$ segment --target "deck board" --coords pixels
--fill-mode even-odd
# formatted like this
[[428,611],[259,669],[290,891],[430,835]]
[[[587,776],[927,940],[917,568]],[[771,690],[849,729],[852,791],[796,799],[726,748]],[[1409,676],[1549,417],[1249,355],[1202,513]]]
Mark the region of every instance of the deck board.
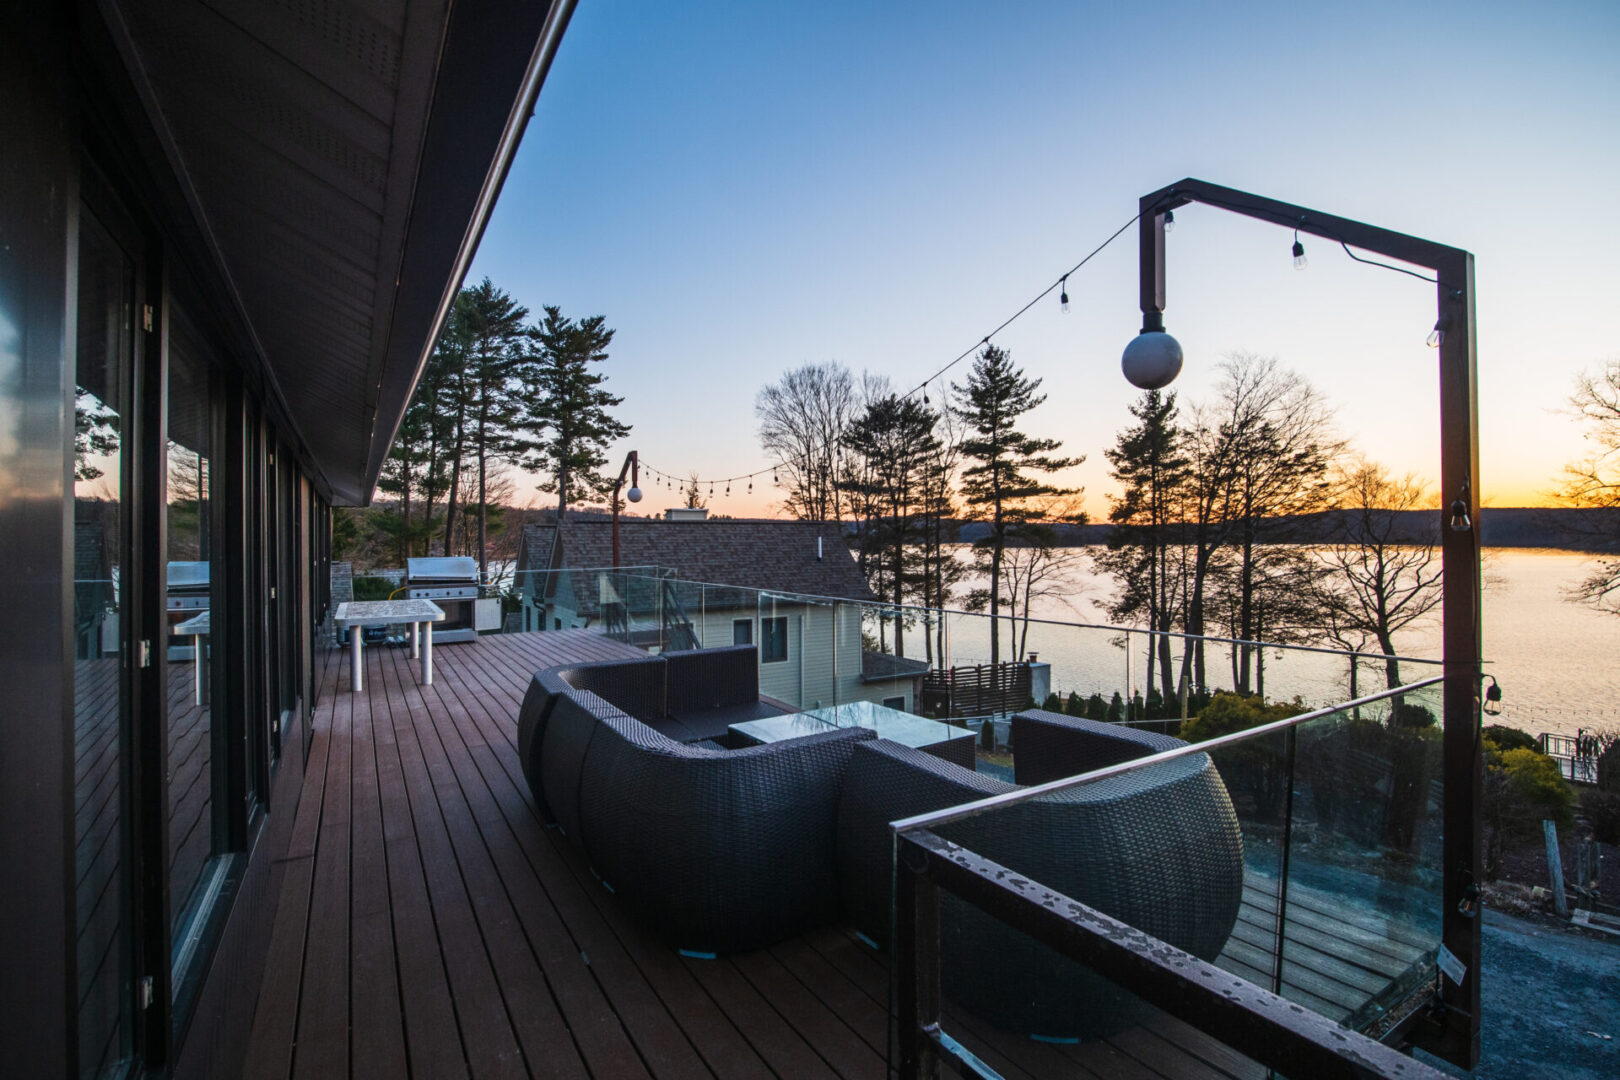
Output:
[[[883,957],[841,927],[828,927],[757,953],[703,960],[678,956],[629,918],[558,831],[544,827],[523,778],[516,747],[516,714],[533,671],[552,664],[645,655],[632,647],[584,630],[499,635],[435,649],[435,683],[421,686],[416,663],[395,647],[368,650],[365,694],[349,693],[347,659],[326,664],[303,793],[295,816],[244,1073],[256,1080],[302,1076],[782,1077],[882,1078],[888,1051],[888,971]],[[970,1015],[947,1012],[947,1028],[1009,1080],[1039,1077],[1238,1078],[1257,1076],[1252,1064],[1189,1027],[1168,1019],[1091,1045],[1057,1046],[1011,1036]],[[1407,949],[1372,942],[1373,929],[1357,925],[1347,954],[1333,953],[1320,925],[1305,926],[1293,963],[1317,962],[1313,977],[1353,986],[1402,963]],[[1236,948],[1276,924],[1258,889]],[[81,756],[87,769],[103,754],[86,742]]]

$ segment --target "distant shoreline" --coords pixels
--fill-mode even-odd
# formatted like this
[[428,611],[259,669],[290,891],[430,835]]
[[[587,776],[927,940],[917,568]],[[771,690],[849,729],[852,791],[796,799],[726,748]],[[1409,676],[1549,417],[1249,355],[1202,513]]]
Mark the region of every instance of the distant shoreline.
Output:
[[[1485,547],[1559,550],[1587,554],[1620,554],[1620,509],[1486,508],[1481,511],[1482,540]],[[1326,511],[1320,513],[1287,518],[1265,519],[1260,526],[1260,543],[1317,544],[1332,542],[1338,532],[1339,518],[1348,511]],[[1422,543],[1441,526],[1439,510],[1393,511],[1395,521],[1390,540],[1396,543]],[[1056,526],[1061,546],[1099,546],[1107,544],[1116,527],[1106,522],[1081,525],[1061,524]],[[960,540],[970,542],[988,534],[988,524],[970,521],[960,523]]]

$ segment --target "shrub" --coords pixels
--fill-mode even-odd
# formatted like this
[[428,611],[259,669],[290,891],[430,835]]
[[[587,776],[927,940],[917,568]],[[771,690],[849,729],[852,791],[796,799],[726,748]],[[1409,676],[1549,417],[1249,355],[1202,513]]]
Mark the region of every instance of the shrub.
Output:
[[1597,757],[1597,785],[1600,790],[1620,795],[1620,738],[1611,734],[1603,737],[1608,744]]
[[1498,753],[1516,749],[1539,750],[1539,742],[1532,736],[1523,730],[1500,724],[1486,725],[1482,730],[1483,737],[1494,745]]
[[353,597],[357,601],[374,601],[387,600],[397,588],[388,578],[372,575],[353,577],[352,582]]
[[1063,710],[1067,715],[1075,717],[1082,717],[1086,715],[1084,702],[1076,692],[1071,691],[1065,702]]
[[1538,834],[1542,820],[1551,819],[1565,829],[1571,824],[1574,796],[1557,763],[1537,750],[1521,747],[1499,752],[1489,741],[1486,746],[1486,768],[1482,798],[1485,829],[1485,867],[1488,876],[1494,878],[1501,869],[1508,840],[1528,838]]
[[1582,810],[1593,829],[1594,838],[1601,843],[1620,846],[1620,792],[1591,790],[1584,793],[1581,800]]
[[1435,727],[1436,719],[1432,711],[1420,705],[1405,702],[1393,706],[1388,722],[1390,727],[1417,730]]
[[[1233,795],[1245,795],[1253,800],[1255,812],[1265,820],[1279,817],[1288,782],[1282,738],[1273,737],[1241,744],[1212,752],[1217,765]],[[1199,742],[1295,715],[1305,710],[1302,702],[1266,704],[1262,698],[1222,692],[1215,694],[1199,714],[1182,725],[1181,737],[1189,742]]]
[[1560,828],[1568,828],[1572,823],[1573,793],[1556,762],[1535,750],[1520,748],[1502,752],[1499,767],[1503,772],[1510,795],[1519,805],[1526,829],[1531,832],[1543,818],[1554,820]]
[[[1058,693],[1054,692],[1048,694],[1041,706],[1042,710],[1053,712],[1062,712],[1063,708],[1062,699]],[[1071,694],[1071,698],[1075,695]]]
[[1124,719],[1124,703],[1120,692],[1116,691],[1107,707],[1106,713],[1103,718],[1108,722],[1117,723]]
[[1084,712],[1085,718],[1101,721],[1106,719],[1108,714],[1108,706],[1100,693],[1094,693],[1086,700]]
[[1253,695],[1242,695],[1217,691],[1202,709],[1184,725],[1181,737],[1190,742],[1198,742],[1296,715],[1307,710],[1301,701],[1266,704],[1263,699]]

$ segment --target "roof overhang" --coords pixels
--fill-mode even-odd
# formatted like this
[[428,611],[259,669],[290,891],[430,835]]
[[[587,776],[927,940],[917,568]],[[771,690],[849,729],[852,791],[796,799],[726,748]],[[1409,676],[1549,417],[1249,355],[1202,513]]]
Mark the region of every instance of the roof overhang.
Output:
[[258,363],[335,502],[367,503],[394,436],[491,211],[573,7],[573,0],[386,0],[277,5],[255,0],[102,0],[100,7],[211,259],[199,272],[219,277],[246,327]]

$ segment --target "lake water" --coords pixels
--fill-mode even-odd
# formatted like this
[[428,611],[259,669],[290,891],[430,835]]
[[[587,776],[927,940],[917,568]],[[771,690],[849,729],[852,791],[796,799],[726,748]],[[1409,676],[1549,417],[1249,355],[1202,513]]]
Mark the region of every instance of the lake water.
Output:
[[[1620,619],[1565,600],[1563,593],[1591,571],[1591,557],[1567,551],[1516,548],[1487,550],[1483,621],[1486,668],[1503,688],[1502,716],[1488,721],[1508,724],[1532,732],[1576,733],[1579,728],[1620,730]],[[1107,631],[1037,623],[1029,629],[1028,648],[1051,665],[1054,690],[1109,694],[1128,685],[1145,689],[1146,634],[1131,635],[1129,683],[1123,636]],[[1350,697],[1348,658],[1272,649],[1266,655],[1266,697],[1301,697],[1312,706],[1328,705]],[[1034,616],[1060,623],[1108,623],[1105,607],[1114,587],[1111,579],[1096,572],[1085,558],[1061,577],[1062,596],[1035,600]],[[988,619],[955,617],[949,621],[949,658],[956,665],[988,661]],[[1439,612],[1431,621],[1397,637],[1397,651],[1406,657],[1439,659],[1441,651]],[[1208,670],[1213,685],[1231,686],[1229,650],[1220,645],[1206,650]],[[1358,676],[1359,693],[1371,693],[1384,686],[1382,663],[1363,661]],[[1407,683],[1440,672],[1437,665],[1406,663],[1401,666],[1402,679]],[[921,639],[907,640],[907,654],[921,654]],[[1007,622],[1002,621],[1003,656],[1007,656]]]

